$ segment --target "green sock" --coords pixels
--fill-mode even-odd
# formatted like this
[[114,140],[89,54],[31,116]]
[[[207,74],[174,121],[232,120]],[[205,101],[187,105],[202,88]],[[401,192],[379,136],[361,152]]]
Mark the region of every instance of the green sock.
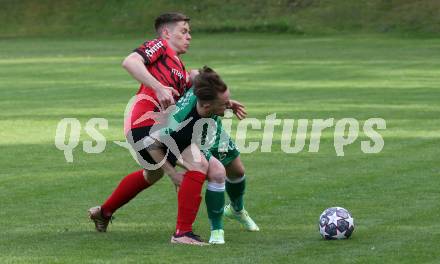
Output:
[[235,181],[226,181],[226,192],[227,192],[231,202],[231,204],[233,208],[236,212],[241,211],[244,207],[243,197],[245,192],[245,176],[243,176],[243,177]]
[[206,190],[205,197],[205,201],[207,209],[208,217],[210,221],[211,226],[211,230],[223,229],[223,215],[224,207],[225,203],[224,190],[225,189],[224,184],[212,183],[208,182],[208,186]]

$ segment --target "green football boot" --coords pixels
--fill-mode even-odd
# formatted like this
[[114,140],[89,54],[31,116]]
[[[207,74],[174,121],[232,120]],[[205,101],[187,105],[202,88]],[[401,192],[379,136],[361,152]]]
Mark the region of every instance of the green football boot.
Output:
[[210,244],[225,244],[224,237],[224,230],[220,229],[216,229],[218,230],[213,230],[211,231],[211,235],[209,241]]
[[243,209],[237,213],[230,204],[224,207],[224,216],[228,218],[236,220],[248,231],[255,232],[255,231],[259,231],[259,228],[249,215],[247,211]]

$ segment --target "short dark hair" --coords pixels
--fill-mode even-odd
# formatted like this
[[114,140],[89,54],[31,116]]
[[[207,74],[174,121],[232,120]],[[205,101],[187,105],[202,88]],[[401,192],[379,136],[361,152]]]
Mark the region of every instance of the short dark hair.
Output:
[[155,19],[155,25],[154,23],[155,30],[159,35],[160,33],[160,31],[163,26],[169,23],[173,23],[182,21],[189,22],[190,20],[190,18],[182,13],[174,12],[170,12],[168,13],[164,13],[159,16]]
[[204,101],[211,101],[217,99],[219,93],[223,93],[227,90],[227,86],[218,74],[212,69],[205,65],[202,69],[199,69],[199,75],[196,76],[194,82],[194,93],[199,100]]

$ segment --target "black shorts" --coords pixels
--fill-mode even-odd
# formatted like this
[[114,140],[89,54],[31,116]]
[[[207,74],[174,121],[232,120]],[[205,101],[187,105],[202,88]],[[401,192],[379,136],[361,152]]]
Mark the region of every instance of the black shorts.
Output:
[[[131,141],[128,137],[127,139],[128,143],[130,143],[134,149],[134,144],[132,143],[135,143],[141,140],[150,135],[151,126],[147,126],[143,127],[131,129],[132,140]],[[147,162],[150,164],[158,164],[154,160],[150,155],[148,151],[145,148],[135,152],[137,152],[137,157],[139,164],[140,164],[146,169],[148,169],[145,162]],[[168,151],[167,159],[171,164],[172,166],[176,166],[177,159],[174,154],[170,151]],[[167,149],[164,145],[162,148],[165,154],[167,153]]]

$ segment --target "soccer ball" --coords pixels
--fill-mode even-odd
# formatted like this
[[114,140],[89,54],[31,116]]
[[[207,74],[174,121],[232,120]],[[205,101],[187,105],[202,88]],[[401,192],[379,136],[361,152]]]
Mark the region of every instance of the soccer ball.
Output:
[[319,222],[319,229],[320,233],[323,238],[328,240],[337,239],[344,239],[349,238],[354,230],[354,220],[350,213],[345,209],[341,207],[332,207],[327,209],[320,215]]

